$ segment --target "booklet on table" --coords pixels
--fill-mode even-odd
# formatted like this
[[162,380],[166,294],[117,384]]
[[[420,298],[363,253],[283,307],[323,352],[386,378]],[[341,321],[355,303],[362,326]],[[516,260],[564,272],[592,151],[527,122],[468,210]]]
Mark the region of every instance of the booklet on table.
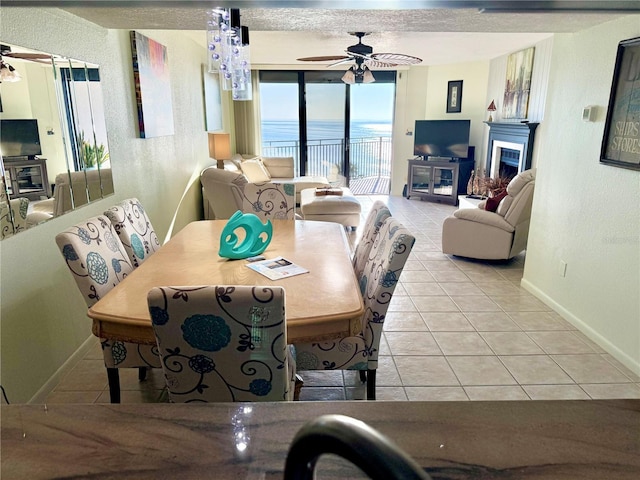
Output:
[[306,269],[297,265],[282,257],[277,257],[275,258],[249,263],[246,266],[272,280],[275,280],[310,272]]

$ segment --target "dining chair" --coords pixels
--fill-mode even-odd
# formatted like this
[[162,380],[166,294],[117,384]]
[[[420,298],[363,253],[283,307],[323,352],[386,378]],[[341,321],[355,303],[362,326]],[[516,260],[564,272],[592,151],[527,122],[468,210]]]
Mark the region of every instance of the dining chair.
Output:
[[364,304],[364,312],[361,318],[361,330],[357,335],[321,342],[302,344],[295,343],[297,371],[312,370],[360,370],[360,379],[367,382],[367,400],[375,400],[376,370],[378,366],[379,345],[382,334],[383,323],[396,286],[407,259],[416,239],[396,218],[388,217],[383,223],[372,247],[360,281],[360,287]]
[[376,200],[373,205],[366,219],[362,235],[356,246],[352,261],[356,276],[359,282],[367,261],[376,237],[382,225],[387,218],[391,216],[391,212],[385,203],[380,200]]
[[295,185],[290,183],[276,183],[267,182],[263,183],[248,183],[243,186],[242,191],[242,210],[246,213],[252,213],[261,218],[270,219],[286,219],[291,220],[295,219],[296,195]]
[[170,401],[176,403],[203,402],[270,401],[293,400],[295,388],[295,362],[287,343],[285,317],[285,293],[283,287],[218,285],[220,286],[155,287],[149,291],[147,299]]
[[139,266],[152,254],[160,248],[160,243],[150,220],[141,204],[137,198],[129,198],[114,206],[105,211],[104,215],[110,220],[114,227],[134,268]]
[[[115,232],[112,224],[106,216],[98,215],[67,229],[55,236],[55,240],[88,307],[94,304],[133,271],[133,267],[120,240]],[[100,339],[108,379],[111,403],[120,403],[119,368],[139,368],[139,379],[143,380],[148,367],[161,368],[157,345],[145,345],[114,340]]]
[[29,204],[29,200],[23,196],[8,200],[0,200],[0,237],[2,240],[27,229],[27,215]]

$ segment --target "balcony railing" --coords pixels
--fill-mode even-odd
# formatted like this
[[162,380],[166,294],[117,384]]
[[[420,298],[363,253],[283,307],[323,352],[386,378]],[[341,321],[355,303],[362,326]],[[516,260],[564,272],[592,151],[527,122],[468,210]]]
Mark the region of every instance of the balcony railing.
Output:
[[[350,157],[350,186],[354,193],[369,194],[388,194],[388,188],[391,169],[392,147],[391,137],[385,136],[360,138],[351,139],[349,147]],[[308,158],[306,171],[308,175],[326,176],[331,182],[339,183],[342,173],[344,143],[343,139],[308,140]],[[263,143],[261,153],[265,156],[287,156],[294,157],[295,173],[299,175],[300,142],[296,140],[289,141],[268,141]],[[376,191],[357,191],[360,184],[365,190],[373,189]],[[381,178],[382,182],[370,181]]]

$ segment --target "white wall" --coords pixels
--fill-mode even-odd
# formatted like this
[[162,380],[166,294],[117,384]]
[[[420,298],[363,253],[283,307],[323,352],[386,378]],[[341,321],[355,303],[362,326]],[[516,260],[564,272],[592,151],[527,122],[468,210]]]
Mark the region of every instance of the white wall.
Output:
[[[175,135],[148,139],[136,138],[136,110],[128,31],[107,30],[57,9],[20,8],[3,8],[0,12],[2,40],[8,43],[100,64],[109,143],[116,195],[86,206],[0,242],[1,275],[0,360],[0,380],[12,402],[27,402],[47,382],[90,335],[91,322],[86,316],[86,306],[55,244],[54,237],[60,231],[91,216],[99,214],[116,202],[132,196],[138,197],[146,209],[161,240],[172,231],[178,231],[188,222],[200,218],[201,198],[198,175],[203,167],[210,164],[204,121],[201,65],[206,59],[206,51],[179,32],[140,31],[167,47],[171,80]],[[229,129],[230,119],[225,118],[225,126]]]
[[[426,96],[426,119],[441,120],[471,120],[470,139],[469,144],[476,147],[476,164],[478,159],[478,154],[483,150],[482,145],[485,115],[486,111],[485,98],[488,84],[489,62],[473,62],[450,65],[434,66],[429,68]],[[446,107],[448,87],[448,81],[463,80],[461,113],[446,113]]]
[[[470,62],[460,64],[433,66],[413,66],[407,71],[399,71],[396,87],[396,107],[393,138],[394,150],[391,191],[392,195],[400,195],[407,180],[408,167],[407,160],[413,158],[413,147],[414,137],[405,133],[414,131],[415,120],[434,119],[471,119],[470,144],[476,146],[476,166],[478,161],[478,155],[483,149],[483,123],[486,106],[483,101],[486,95],[489,69],[489,62]],[[446,113],[446,106],[448,83],[452,80],[463,80],[462,109],[460,113]]]
[[[544,119],[551,60],[553,48],[553,36],[535,44],[534,61],[532,73],[531,86],[527,119],[531,122],[541,123]],[[492,115],[493,121],[499,122],[503,120],[502,114],[503,98],[506,82],[506,70],[508,54],[491,60],[490,65],[488,87],[485,102],[485,119],[489,118],[486,109],[493,99],[497,109]],[[485,125],[483,133],[482,147],[479,158],[476,151],[476,159],[481,158],[481,162],[476,162],[477,167],[482,168],[486,165],[488,144],[489,127]],[[537,135],[534,141],[534,148],[532,162],[532,168],[537,165],[538,142]]]
[[[630,368],[640,375],[640,172],[599,164],[600,151],[618,41],[640,36],[640,14],[601,25],[576,34],[557,35],[554,40],[549,82],[544,119],[537,132],[537,175],[523,286],[537,295]],[[581,118],[582,108],[587,105],[598,105],[598,114],[595,122],[583,122]],[[568,264],[565,278],[559,274],[560,260]]]

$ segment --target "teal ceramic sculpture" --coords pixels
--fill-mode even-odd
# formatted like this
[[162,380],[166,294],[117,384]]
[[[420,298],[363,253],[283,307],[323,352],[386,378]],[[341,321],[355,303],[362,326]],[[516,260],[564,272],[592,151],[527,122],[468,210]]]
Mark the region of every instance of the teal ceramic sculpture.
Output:
[[[249,213],[243,214],[239,209],[230,218],[224,228],[221,235],[220,242],[219,256],[231,259],[242,259],[258,255],[264,252],[272,239],[273,227],[270,219],[263,224],[259,218],[254,214]],[[245,231],[244,240],[238,245],[239,239],[235,232],[239,227]]]

